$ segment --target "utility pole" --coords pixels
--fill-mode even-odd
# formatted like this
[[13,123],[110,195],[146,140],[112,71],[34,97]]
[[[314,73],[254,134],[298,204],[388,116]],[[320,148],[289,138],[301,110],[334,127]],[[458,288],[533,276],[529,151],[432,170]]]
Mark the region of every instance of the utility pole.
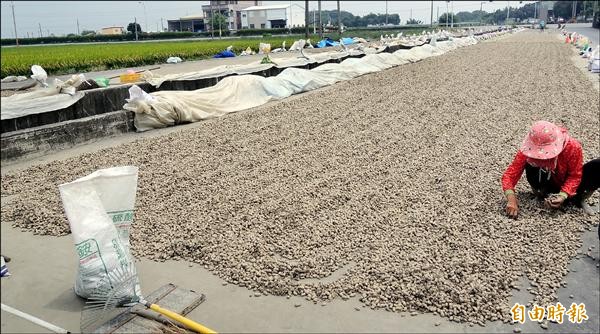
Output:
[[439,27],[439,16],[440,18],[439,13],[439,6],[437,6],[436,19],[437,24]]
[[454,18],[453,5],[453,0],[451,3],[451,26],[453,29],[453,22],[454,24],[453,20]]
[[[210,1],[210,5],[211,15],[209,23],[210,25],[211,35],[211,39],[214,39],[214,14],[213,1]],[[181,20],[180,21],[181,23]]]
[[341,18],[340,1],[338,0],[337,1],[337,6],[338,24],[338,29],[340,37],[340,39],[342,35]]
[[163,19],[161,16],[161,32],[164,32],[164,28]]
[[316,34],[316,11],[313,10],[313,34]]
[[385,2],[386,8],[386,12],[385,19],[386,27],[388,24],[388,1],[386,0]]
[[576,11],[577,1],[573,1],[572,4],[572,19],[575,20],[576,20]]
[[38,23],[39,31],[40,38],[43,36],[41,27],[41,23]]
[[147,13],[145,3],[145,1],[139,1],[139,3],[143,5],[145,18],[145,29],[147,33],[148,30],[148,26]]
[[78,18],[77,19],[77,35],[80,35],[80,28]]
[[410,10],[410,19],[412,22],[412,7]]
[[445,21],[446,24],[446,28],[448,28],[448,5],[449,1],[446,1],[446,21],[445,19],[446,23]]
[[431,2],[431,7],[430,22],[430,27],[433,27],[433,0]]
[[309,1],[307,0],[305,2],[305,39],[308,39],[309,35]]
[[11,1],[12,14],[14,30],[16,46],[19,46],[18,36],[16,26],[16,22],[14,10],[14,1]]
[[[510,1],[507,1],[508,5],[507,8],[507,12],[506,21],[508,21],[510,13]],[[507,23],[508,22],[505,22],[505,26]]]
[[482,0],[480,3],[480,20],[479,24],[481,27],[482,23],[482,17],[483,15],[482,6],[484,2]]
[[137,18],[135,16],[134,19],[134,26],[135,36],[135,40],[138,41],[138,31],[137,26],[138,26],[137,22]]
[[319,18],[319,36],[322,40],[323,34],[322,15],[321,6],[321,0],[318,0],[318,4]]

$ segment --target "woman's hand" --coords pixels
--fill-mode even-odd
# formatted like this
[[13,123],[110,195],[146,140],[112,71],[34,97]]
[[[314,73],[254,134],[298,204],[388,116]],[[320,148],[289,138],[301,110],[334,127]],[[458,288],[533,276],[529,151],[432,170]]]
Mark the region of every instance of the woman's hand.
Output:
[[556,209],[560,207],[564,202],[566,200],[566,196],[559,193],[560,194],[553,194],[548,197],[545,201],[545,205],[548,207]]
[[517,218],[518,212],[518,206],[517,199],[515,195],[516,194],[508,194],[507,197],[506,214],[511,218]]

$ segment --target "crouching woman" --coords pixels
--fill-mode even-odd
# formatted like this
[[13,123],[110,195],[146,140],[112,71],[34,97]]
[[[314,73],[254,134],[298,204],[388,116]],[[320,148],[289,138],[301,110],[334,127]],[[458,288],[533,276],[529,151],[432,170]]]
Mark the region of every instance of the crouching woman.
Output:
[[560,208],[567,200],[582,205],[587,214],[594,214],[593,209],[585,202],[600,185],[600,159],[595,159],[583,165],[583,154],[581,144],[575,139],[569,136],[567,130],[549,122],[539,121],[534,123],[514,159],[502,176],[502,187],[507,199],[506,213],[509,217],[516,218],[518,214],[518,204],[514,188],[525,170],[527,180],[535,194],[541,199],[545,199],[546,206],[553,208]]

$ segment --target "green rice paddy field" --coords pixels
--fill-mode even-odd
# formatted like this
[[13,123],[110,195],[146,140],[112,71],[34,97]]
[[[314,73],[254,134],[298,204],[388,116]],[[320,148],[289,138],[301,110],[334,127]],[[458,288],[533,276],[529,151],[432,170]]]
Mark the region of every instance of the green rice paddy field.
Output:
[[189,41],[146,42],[81,44],[36,46],[2,47],[1,56],[1,78],[10,75],[29,75],[31,66],[35,64],[42,66],[49,74],[63,74],[131,67],[152,64],[164,63],[168,57],[176,56],[186,60],[209,58],[231,45],[233,46],[233,51],[237,54],[249,47],[257,52],[259,43],[270,43],[273,49],[281,46],[285,39],[288,48],[298,36],[268,38]]

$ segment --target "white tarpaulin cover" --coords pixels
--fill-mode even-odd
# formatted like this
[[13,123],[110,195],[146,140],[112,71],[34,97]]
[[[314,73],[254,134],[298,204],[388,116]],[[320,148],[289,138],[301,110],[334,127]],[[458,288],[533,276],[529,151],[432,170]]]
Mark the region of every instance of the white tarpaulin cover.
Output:
[[140,131],[169,126],[180,123],[193,122],[216,117],[229,113],[259,106],[273,100],[281,99],[299,93],[316,89],[369,73],[443,54],[456,48],[477,43],[478,38],[471,36],[436,43],[436,46],[426,45],[409,49],[399,50],[393,53],[385,53],[369,54],[361,58],[349,58],[338,64],[325,64],[311,70],[292,68],[287,68],[278,75],[266,78],[254,75],[243,75],[226,77],[214,86],[193,91],[161,91],[148,94],[144,97],[132,94],[132,98],[124,105],[124,109],[135,112],[135,126]]
[[72,95],[60,93],[61,87],[49,87],[28,93],[18,94],[1,98],[1,108],[0,117],[2,120],[15,118],[33,114],[37,114],[66,108],[75,103],[84,96],[84,92],[77,92]]
[[325,62],[329,60],[342,58],[351,55],[360,55],[366,53],[360,50],[352,49],[346,51],[340,51],[324,52],[310,55],[306,58],[300,57],[298,52],[286,54],[289,57],[279,58],[272,58],[273,63],[262,64],[224,65],[204,70],[191,72],[162,75],[157,75],[149,71],[145,72],[142,76],[142,79],[156,87],[160,87],[164,82],[171,81],[176,81],[197,80],[206,78],[219,77],[235,74],[242,75],[267,70],[273,67],[283,68],[304,66],[309,64]]
[[76,92],[75,87],[85,80],[85,76],[81,74],[77,75],[73,75],[69,80],[62,82],[61,80],[55,79],[52,86],[26,93],[13,95],[8,97],[4,97],[0,99],[1,107],[0,116],[1,120],[11,119],[28,115],[42,113],[66,108],[75,103],[84,96],[84,92]]

